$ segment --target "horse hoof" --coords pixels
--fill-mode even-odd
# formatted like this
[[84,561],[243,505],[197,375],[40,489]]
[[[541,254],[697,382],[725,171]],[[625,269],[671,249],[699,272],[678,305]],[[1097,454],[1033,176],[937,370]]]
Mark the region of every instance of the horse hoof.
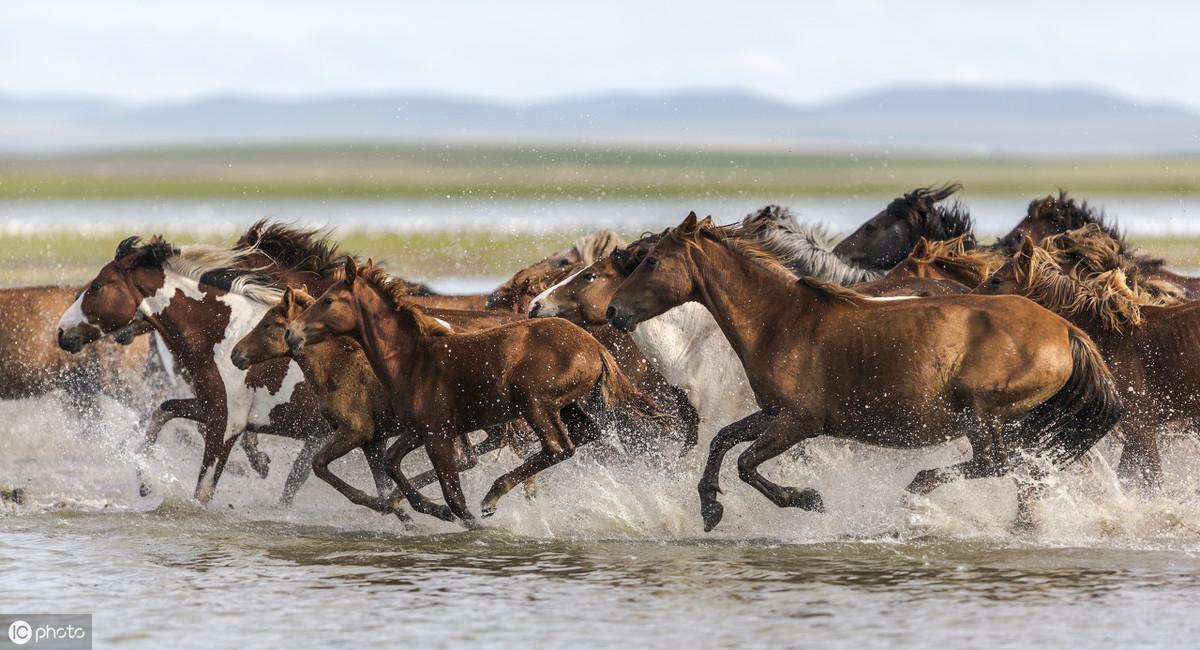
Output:
[[461,519],[459,520],[461,524],[465,529],[470,530],[476,530],[482,527],[479,521],[472,517],[467,519]]
[[266,479],[269,475],[270,459],[268,455],[264,453],[260,453],[251,459],[250,463],[253,470],[259,475],[261,479]]
[[701,511],[705,532],[711,532],[719,523],[722,519],[723,515],[723,505],[714,499],[703,501]]
[[807,488],[793,495],[788,504],[789,507],[794,507],[810,511],[824,513],[825,509],[821,495],[815,489]]
[[139,485],[138,493],[140,497],[148,497],[152,492],[150,486],[144,483]]
[[496,507],[495,504],[488,504],[481,507],[481,518],[488,518],[494,515],[496,511]]

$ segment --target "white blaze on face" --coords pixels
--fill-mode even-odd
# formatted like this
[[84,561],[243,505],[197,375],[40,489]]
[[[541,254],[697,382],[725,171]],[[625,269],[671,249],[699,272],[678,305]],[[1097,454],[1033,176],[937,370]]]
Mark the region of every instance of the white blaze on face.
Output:
[[921,296],[887,296],[885,297],[868,297],[868,301],[881,302],[890,302],[916,299]]
[[434,320],[448,330],[452,332],[454,331],[453,327],[449,323],[442,319],[434,317]]
[[584,268],[568,276],[559,282],[540,293],[531,301],[529,309],[531,312],[535,306],[540,308],[540,315],[547,316],[554,316],[558,314],[560,310],[557,304],[548,298],[555,291],[568,283],[585,271],[588,267]]
[[82,291],[78,297],[61,317],[57,325],[58,331],[65,331],[81,325],[95,326],[90,323],[82,310],[82,302],[85,294]]

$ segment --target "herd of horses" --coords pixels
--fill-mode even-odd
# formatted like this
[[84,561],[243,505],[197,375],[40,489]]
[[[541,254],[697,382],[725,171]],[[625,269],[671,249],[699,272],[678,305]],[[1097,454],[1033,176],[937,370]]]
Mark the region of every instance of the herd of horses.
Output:
[[[758,468],[809,438],[827,436],[891,448],[922,448],[965,437],[972,451],[965,462],[918,472],[907,490],[923,495],[952,480],[1012,475],[1018,482],[1017,524],[1032,526],[1041,475],[1082,458],[1114,429],[1123,444],[1119,472],[1129,483],[1151,489],[1162,479],[1157,437],[1172,423],[1191,424],[1200,410],[1200,280],[1173,273],[1161,261],[1137,255],[1102,213],[1064,193],[1034,200],[1013,230],[990,246],[976,242],[969,212],[952,199],[958,184],[905,193],[836,245],[819,226],[801,224],[785,209],[771,205],[727,226],[690,214],[678,226],[626,243],[609,230],[595,233],[521,271],[488,295],[442,295],[339,248],[323,233],[260,220],[230,247],[127,238],[90,283],[79,289],[55,328],[59,348],[84,355],[107,337],[131,346],[118,359],[158,357],[168,372],[187,381],[192,397],[162,401],[145,419],[144,451],[149,452],[165,423],[177,417],[195,421],[204,441],[195,498],[207,504],[239,440],[253,469],[266,476],[270,459],[256,447],[259,433],[302,439],[281,499],[288,504],[311,470],[356,505],[410,521],[406,508],[469,527],[478,524],[459,480],[486,453],[508,447],[525,460],[495,480],[479,508],[483,518],[496,512],[500,498],[519,485],[533,498],[538,473],[571,457],[579,446],[599,441],[612,456],[654,457],[692,471],[689,450],[706,443],[709,451],[697,489],[705,531],[722,520],[719,477],[725,455],[740,443],[751,443],[737,458],[737,475],[778,506],[824,511],[820,492],[775,484]],[[330,471],[332,462],[360,448],[376,484],[368,493]],[[433,469],[407,477],[401,461],[423,447]],[[441,504],[421,491],[434,481],[441,487]]]

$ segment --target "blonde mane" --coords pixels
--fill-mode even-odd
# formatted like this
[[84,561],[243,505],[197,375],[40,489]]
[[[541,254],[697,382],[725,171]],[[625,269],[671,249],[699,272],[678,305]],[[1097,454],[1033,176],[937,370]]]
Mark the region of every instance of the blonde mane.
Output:
[[1039,246],[1032,249],[1032,253],[1019,252],[1014,260],[1014,272],[1025,296],[1056,313],[1068,318],[1080,315],[1096,318],[1104,329],[1121,334],[1143,323],[1141,308],[1145,303],[1127,286],[1124,272],[1118,268],[1082,279],[1076,275],[1067,273],[1060,265],[1053,252]]
[[1137,263],[1122,254],[1124,243],[1115,239],[1098,224],[1087,224],[1080,228],[1048,237],[1038,245],[1052,254],[1064,270],[1085,280],[1115,270],[1122,270],[1124,277],[1124,284],[1133,298],[1143,304],[1162,306],[1176,304],[1186,299],[1186,292],[1180,287],[1166,280],[1145,277]]
[[923,245],[919,245],[910,252],[908,259],[911,263],[923,266],[941,266],[964,276],[968,281],[968,286],[976,286],[990,276],[1007,261],[1001,254],[986,250],[973,248],[974,240],[973,235],[965,234],[947,240],[933,241],[922,239]]
[[581,258],[582,265],[587,266],[610,254],[615,250],[627,246],[619,234],[610,229],[605,229],[581,236],[575,241],[571,248],[561,254],[568,254],[573,248]]

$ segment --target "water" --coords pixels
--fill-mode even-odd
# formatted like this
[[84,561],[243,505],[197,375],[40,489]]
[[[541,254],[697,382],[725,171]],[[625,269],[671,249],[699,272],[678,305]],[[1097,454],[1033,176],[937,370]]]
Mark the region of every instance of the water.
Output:
[[[1035,533],[1012,532],[1016,489],[1005,479],[951,484],[922,499],[906,499],[903,488],[919,469],[958,462],[967,450],[962,442],[922,451],[894,451],[816,439],[806,461],[786,457],[765,471],[779,482],[821,489],[828,514],[776,509],[736,477],[731,456],[722,479],[726,518],[713,534],[701,531],[695,487],[701,460],[697,452],[667,470],[637,461],[614,464],[587,450],[543,475],[537,500],[508,495],[484,530],[468,532],[422,517],[414,528],[350,505],[324,483],[310,478],[290,510],[275,505],[297,443],[263,437],[263,448],[273,457],[271,476],[259,480],[238,449],[210,507],[201,509],[190,500],[200,453],[193,427],[174,423],[164,431],[157,455],[145,462],[134,456],[139,411],[107,401],[101,419],[81,424],[52,397],[0,403],[0,485],[29,488],[30,504],[0,503],[0,612],[94,613],[96,647],[359,646],[480,647],[965,647],[1134,647],[1193,647],[1200,629],[1200,438],[1184,433],[1164,443],[1166,487],[1153,496],[1122,490],[1112,470],[1119,447],[1107,441],[1087,465],[1050,475]],[[352,228],[394,230],[503,227],[531,231],[559,228],[656,229],[675,222],[686,201],[482,203],[465,208],[440,202],[55,202],[0,202],[0,233],[58,229],[192,230],[226,237],[262,214]],[[1135,233],[1200,233],[1197,201],[1152,197],[1108,202]],[[803,215],[844,231],[880,207],[879,198],[790,201]],[[1023,209],[1025,198],[971,200],[986,232],[1001,232]],[[469,503],[476,507],[492,479],[518,462],[506,451],[464,476]],[[335,464],[333,470],[362,488],[371,484],[361,460],[353,454]],[[715,214],[741,215],[765,200],[705,201]],[[468,292],[495,285],[491,279],[444,278],[436,286]],[[143,462],[155,494],[138,497],[135,467]]]
[[[60,231],[103,234],[142,232],[185,232],[200,236],[232,237],[263,216],[301,223],[370,232],[479,231],[501,230],[518,232],[585,231],[608,228],[634,232],[660,229],[677,224],[690,210],[713,215],[720,221],[731,221],[772,202],[791,206],[802,221],[827,224],[833,232],[848,233],[884,207],[891,196],[809,197],[746,197],[731,198],[484,200],[461,199],[309,200],[264,199],[232,200],[0,200],[0,235]],[[1194,194],[1087,196],[1116,217],[1128,232],[1138,235],[1200,235],[1200,200]],[[1004,234],[1023,216],[1032,195],[965,197],[977,222],[977,232],[985,236]]]

